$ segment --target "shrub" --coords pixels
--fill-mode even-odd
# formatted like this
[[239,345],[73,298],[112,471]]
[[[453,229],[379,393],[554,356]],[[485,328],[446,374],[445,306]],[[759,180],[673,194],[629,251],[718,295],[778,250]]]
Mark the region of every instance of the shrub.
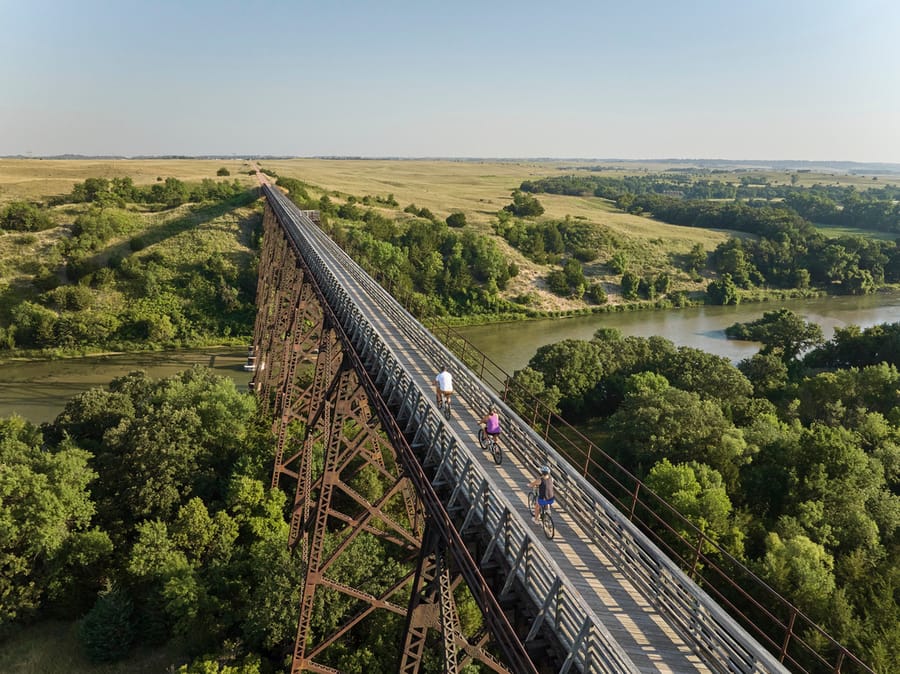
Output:
[[134,636],[134,628],[131,622],[133,606],[129,597],[115,588],[107,590],[99,595],[95,604],[79,625],[78,637],[86,656],[94,662],[112,662],[124,658],[130,649]]
[[608,300],[607,295],[601,283],[595,282],[588,287],[586,295],[589,300],[599,305],[605,304]]
[[627,258],[624,253],[618,252],[613,255],[608,264],[611,269],[617,274],[623,274],[627,268]]
[[24,202],[11,202],[2,212],[0,219],[0,227],[7,230],[31,232],[45,230],[55,226],[48,213],[35,205]]
[[227,168],[223,167],[219,168],[216,175],[219,176],[231,176],[230,172]]
[[459,212],[455,212],[447,217],[446,222],[449,227],[456,227],[460,228],[466,226],[466,217],[464,213]]

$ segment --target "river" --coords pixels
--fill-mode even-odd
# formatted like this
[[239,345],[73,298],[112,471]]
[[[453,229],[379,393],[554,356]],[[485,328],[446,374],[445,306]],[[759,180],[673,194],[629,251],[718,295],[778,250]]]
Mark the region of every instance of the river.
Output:
[[857,297],[829,297],[727,306],[704,306],[662,311],[613,312],[578,317],[464,327],[458,329],[470,342],[508,372],[523,368],[540,346],[567,339],[590,339],[596,330],[603,327],[619,329],[626,336],[663,336],[678,346],[689,346],[726,357],[735,363],[756,353],[759,347],[756,343],[726,339],[724,330],[733,323],[757,320],[765,312],[785,307],[800,315],[806,320],[820,325],[827,339],[832,338],[835,328],[853,324],[863,327],[900,321],[900,294],[881,294]]
[[106,385],[115,378],[136,370],[144,370],[153,378],[167,377],[198,364],[209,366],[218,374],[231,377],[240,389],[245,391],[253,373],[242,370],[248,353],[246,349],[224,348],[121,354],[43,361],[14,361],[0,365],[0,418],[6,418],[15,413],[34,423],[49,422],[57,416],[71,397],[90,388]]
[[[707,306],[673,310],[606,313],[588,316],[465,327],[458,330],[507,372],[523,368],[540,346],[569,338],[588,340],[599,327],[613,327],[630,336],[663,336],[679,346],[691,346],[726,357],[735,362],[753,355],[759,348],[755,343],[726,340],[724,331],[730,324],[758,319],[766,311],[785,307],[822,326],[827,339],[831,337],[835,328],[853,324],[863,327],[900,321],[900,294],[880,294],[871,296],[806,299],[725,307]],[[207,365],[222,375],[232,377],[240,390],[245,390],[252,374],[243,370],[247,350],[228,348],[99,356],[63,360],[11,362],[0,365],[0,419],[15,413],[35,423],[52,421],[73,395],[96,386],[105,386],[114,378],[135,370],[143,370],[155,378],[165,377],[197,364]]]

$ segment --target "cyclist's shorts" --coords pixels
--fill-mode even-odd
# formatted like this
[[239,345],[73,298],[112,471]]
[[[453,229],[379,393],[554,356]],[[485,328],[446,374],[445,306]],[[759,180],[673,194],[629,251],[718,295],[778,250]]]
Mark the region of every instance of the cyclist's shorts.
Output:
[[544,506],[550,505],[554,503],[555,501],[555,497],[550,499],[546,499],[538,498],[537,500],[539,505],[543,507]]
[[445,395],[449,395],[453,393],[453,391],[451,390],[447,391],[443,390],[441,390],[441,394]]
[[485,431],[487,434],[488,435],[496,437],[499,437],[501,433],[501,431],[497,430],[499,431],[493,432],[489,431]]

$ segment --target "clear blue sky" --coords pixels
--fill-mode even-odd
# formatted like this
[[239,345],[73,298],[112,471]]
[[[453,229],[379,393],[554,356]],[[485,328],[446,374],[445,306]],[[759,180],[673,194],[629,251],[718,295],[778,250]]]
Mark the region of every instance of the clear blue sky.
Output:
[[900,2],[896,0],[643,0],[551,2],[471,0],[288,1],[214,0],[0,0],[0,154],[255,154],[380,156],[793,159],[900,162]]

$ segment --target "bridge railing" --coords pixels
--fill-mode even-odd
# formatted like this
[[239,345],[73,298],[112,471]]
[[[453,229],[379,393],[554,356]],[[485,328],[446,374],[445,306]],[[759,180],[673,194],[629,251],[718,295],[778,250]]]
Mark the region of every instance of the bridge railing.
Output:
[[[782,666],[771,653],[763,648],[694,582],[653,544],[641,530],[608,501],[557,451],[525,424],[507,424],[507,435],[516,439],[508,445],[516,447],[520,460],[533,468],[548,462],[556,468],[558,499],[593,540],[607,552],[645,593],[672,621],[710,662],[730,671],[782,671]],[[399,326],[429,355],[437,367],[449,358],[455,361],[455,373],[461,385],[454,386],[471,405],[492,403],[501,407],[511,420],[515,414],[433,336],[338,247],[322,233],[318,244],[333,247],[334,254],[346,257],[342,263],[379,301],[380,308],[389,314],[395,326]],[[461,479],[463,469],[478,472],[472,464],[468,450],[461,449],[459,455],[468,457],[468,463],[450,459],[455,453],[445,448],[441,463],[448,461],[456,480]],[[350,307],[349,325],[369,325],[358,310]],[[338,296],[342,294],[333,279],[328,279]],[[327,266],[320,260],[323,276],[329,276]],[[420,387],[411,381],[411,387],[422,397]],[[464,498],[471,499],[477,492],[467,491]],[[310,248],[308,255],[317,260],[317,253]],[[377,358],[388,358],[390,354],[380,353]],[[436,442],[434,446],[445,447],[444,443]],[[345,296],[339,303],[350,302]],[[401,380],[409,375],[398,375]]]

